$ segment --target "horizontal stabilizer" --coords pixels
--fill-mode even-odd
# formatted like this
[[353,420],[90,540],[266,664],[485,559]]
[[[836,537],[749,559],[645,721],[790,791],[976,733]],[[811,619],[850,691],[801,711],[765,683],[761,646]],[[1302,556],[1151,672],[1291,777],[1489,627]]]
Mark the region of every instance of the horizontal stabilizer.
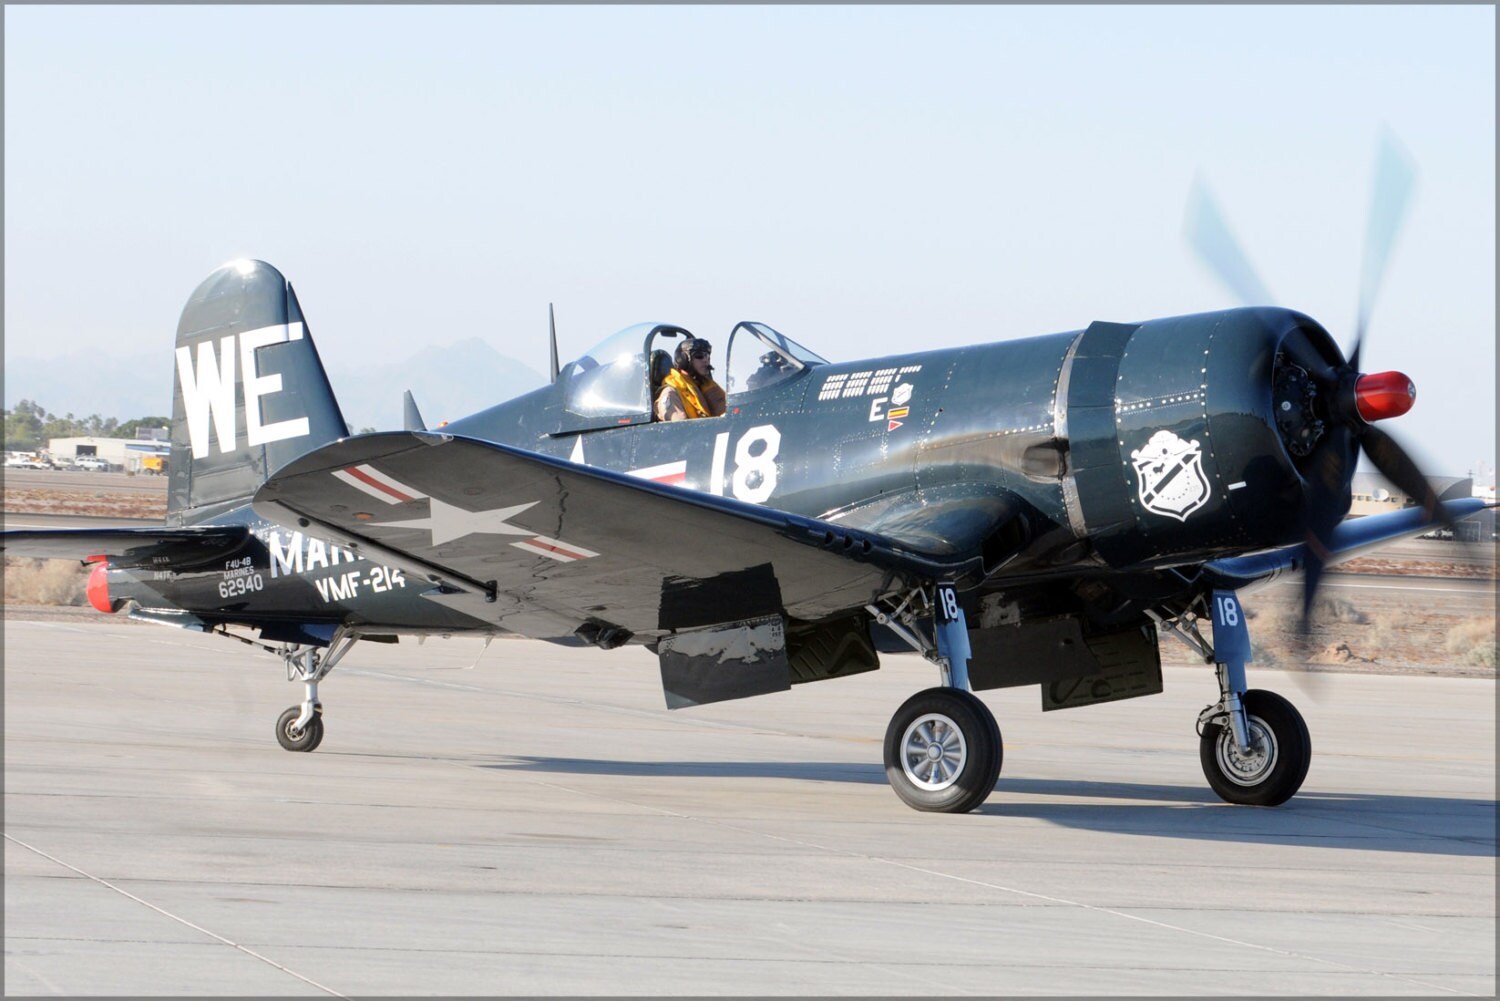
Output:
[[0,534],[0,548],[6,556],[79,560],[87,562],[104,556],[116,568],[146,567],[179,570],[195,567],[214,561],[243,547],[251,537],[248,528],[242,525],[200,526],[177,528],[21,530]]

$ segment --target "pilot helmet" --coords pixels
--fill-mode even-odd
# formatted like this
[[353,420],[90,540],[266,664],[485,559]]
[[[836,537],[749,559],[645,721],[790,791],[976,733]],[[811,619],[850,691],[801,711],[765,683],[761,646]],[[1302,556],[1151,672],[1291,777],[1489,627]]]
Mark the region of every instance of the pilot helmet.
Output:
[[705,339],[692,336],[688,336],[678,345],[674,359],[676,367],[690,372],[690,360],[693,353],[698,352],[712,352],[711,343]]

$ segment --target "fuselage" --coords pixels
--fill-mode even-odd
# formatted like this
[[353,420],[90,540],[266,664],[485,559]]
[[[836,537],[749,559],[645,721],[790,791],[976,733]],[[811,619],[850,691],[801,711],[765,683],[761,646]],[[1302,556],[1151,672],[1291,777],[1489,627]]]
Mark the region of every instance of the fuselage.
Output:
[[[652,421],[645,385],[630,389],[615,408],[600,404],[600,374],[575,362],[553,384],[442,427],[440,432],[504,444],[814,518],[898,540],[915,552],[938,556],[977,555],[983,570],[968,585],[980,587],[1003,567],[1006,586],[1108,570],[1142,572],[1285,544],[1294,539],[1305,480],[1275,424],[1275,384],[1281,341],[1299,330],[1331,358],[1337,349],[1313,320],[1283,309],[1246,309],[1129,324],[1096,323],[1083,330],[841,364],[813,363],[760,389],[729,384],[725,416],[678,422]],[[201,612],[204,621],[347,622],[373,630],[446,632],[495,627],[419,597],[423,588],[306,530],[266,522],[246,507],[220,513],[212,521],[250,524],[253,536],[244,551],[206,568],[122,572],[111,591]],[[638,359],[621,359],[625,380],[646,377],[645,347]]]
[[[985,541],[987,568],[1045,575],[1076,570],[1081,562],[1122,569],[1169,566],[1285,544],[1297,538],[1294,514],[1303,497],[1303,471],[1285,447],[1275,421],[1274,377],[1281,341],[1293,331],[1304,332],[1332,357],[1337,349],[1318,325],[1301,314],[1279,309],[1245,309],[1128,324],[1097,323],[1084,330],[850,363],[815,365],[765,390],[730,391],[726,416],[665,424],[622,410],[613,425],[569,411],[566,369],[558,383],[445,426],[442,431],[503,443],[900,538],[927,552],[947,555],[983,521],[998,533]],[[1180,454],[1155,455],[1152,443],[1180,444]],[[1149,483],[1153,461],[1161,480]]]

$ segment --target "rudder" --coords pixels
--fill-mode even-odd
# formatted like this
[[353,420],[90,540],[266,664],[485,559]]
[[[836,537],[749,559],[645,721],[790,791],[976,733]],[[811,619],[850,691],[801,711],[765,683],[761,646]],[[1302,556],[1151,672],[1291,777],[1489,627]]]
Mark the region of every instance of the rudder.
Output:
[[174,358],[174,388],[167,519],[169,526],[199,522],[247,501],[272,472],[310,450],[348,435],[348,430],[292,288],[278,270],[262,261],[235,261],[216,270],[191,294],[179,321]]

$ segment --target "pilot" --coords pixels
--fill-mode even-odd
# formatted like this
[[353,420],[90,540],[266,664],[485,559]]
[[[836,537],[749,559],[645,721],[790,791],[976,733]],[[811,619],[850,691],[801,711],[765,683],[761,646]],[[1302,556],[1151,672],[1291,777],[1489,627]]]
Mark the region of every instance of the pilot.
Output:
[[658,420],[669,421],[721,416],[726,412],[726,393],[712,378],[711,345],[706,340],[689,336],[677,347],[674,366],[665,379],[656,402],[655,414]]

